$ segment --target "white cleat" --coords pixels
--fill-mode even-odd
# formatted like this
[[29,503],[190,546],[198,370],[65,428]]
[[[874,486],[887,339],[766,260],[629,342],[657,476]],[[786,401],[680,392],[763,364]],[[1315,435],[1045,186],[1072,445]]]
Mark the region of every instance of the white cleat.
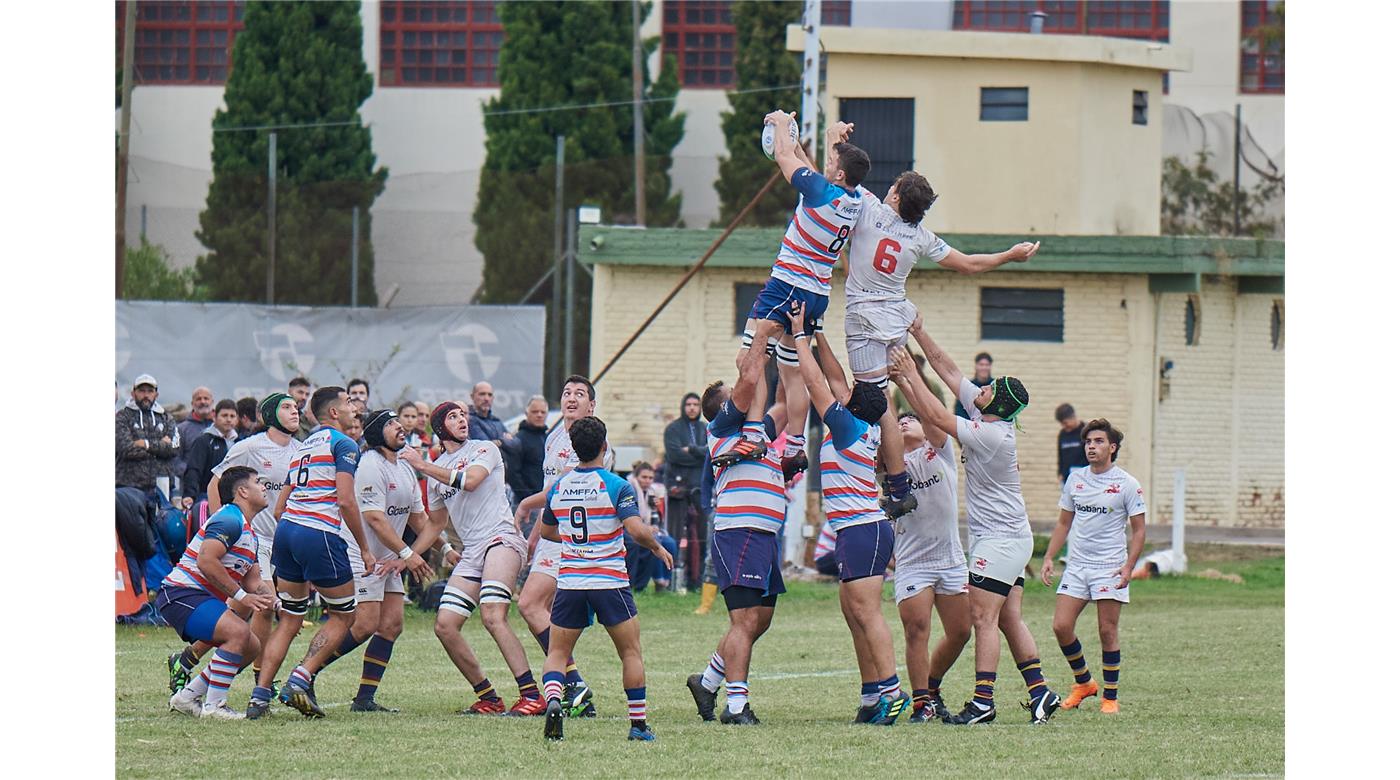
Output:
[[236,711],[228,707],[226,702],[214,707],[204,707],[201,711],[200,718],[211,718],[223,720],[240,720],[245,718],[244,713]]
[[193,717],[200,717],[201,709],[201,704],[200,697],[187,695],[183,689],[170,697],[169,702],[169,707],[171,711],[183,713]]

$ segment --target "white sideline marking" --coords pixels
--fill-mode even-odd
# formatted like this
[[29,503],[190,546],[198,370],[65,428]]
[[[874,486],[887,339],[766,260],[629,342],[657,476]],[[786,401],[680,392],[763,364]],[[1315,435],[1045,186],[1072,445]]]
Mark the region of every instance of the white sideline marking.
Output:
[[750,679],[757,680],[782,680],[802,678],[831,677],[847,675],[854,673],[854,670],[832,670],[834,671],[811,672],[777,673],[750,675]]

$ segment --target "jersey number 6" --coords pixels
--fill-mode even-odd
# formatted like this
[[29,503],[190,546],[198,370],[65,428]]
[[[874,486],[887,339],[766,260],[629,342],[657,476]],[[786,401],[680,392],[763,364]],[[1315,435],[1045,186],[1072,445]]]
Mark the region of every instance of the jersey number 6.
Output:
[[308,484],[309,476],[309,462],[312,456],[308,455],[302,457],[298,462],[298,468],[296,474],[296,485],[299,487],[304,487]]
[[587,511],[585,507],[581,506],[575,506],[570,509],[569,522],[572,529],[571,536],[572,542],[576,544],[584,544],[588,541],[587,518]]
[[896,270],[897,262],[897,255],[902,249],[901,245],[893,239],[886,238],[881,240],[877,246],[873,261],[874,268],[881,273],[892,274]]

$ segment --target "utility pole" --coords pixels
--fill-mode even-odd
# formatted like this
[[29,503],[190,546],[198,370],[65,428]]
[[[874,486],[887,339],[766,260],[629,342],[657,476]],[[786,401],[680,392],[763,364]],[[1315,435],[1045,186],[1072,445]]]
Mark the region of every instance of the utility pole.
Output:
[[550,375],[547,387],[558,387],[563,379],[561,342],[562,328],[563,285],[562,261],[564,252],[564,230],[565,136],[556,135],[556,175],[554,249],[554,273],[551,283],[552,303],[549,313],[550,317],[549,332],[553,338],[553,348],[549,361]]
[[818,97],[820,70],[820,51],[821,5],[820,0],[805,0],[803,28],[805,32],[801,94],[801,111],[800,115],[801,131],[800,141],[805,144],[811,143],[807,148],[811,150],[814,158],[819,148],[817,141]]
[[116,230],[115,239],[116,259],[115,290],[117,299],[122,298],[124,286],[124,265],[126,234],[127,173],[130,144],[129,136],[131,116],[131,97],[134,79],[133,68],[136,25],[136,4],[134,0],[126,4],[123,46],[122,97],[118,156],[116,206]]
[[276,131],[270,131],[268,138],[268,154],[267,237],[267,258],[266,301],[268,305],[274,305],[276,236],[276,181],[277,135]]
[[1238,236],[1240,232],[1241,210],[1240,188],[1241,130],[1241,106],[1238,102],[1235,107],[1234,140],[1234,178],[1233,201],[1234,212],[1233,235]]
[[635,225],[646,226],[645,171],[645,141],[642,111],[642,60],[640,36],[639,0],[632,0],[632,45],[633,96],[634,170],[635,204]]
[[359,209],[358,205],[352,208],[352,234],[351,257],[351,278],[350,282],[351,294],[351,307],[358,307],[358,301],[359,232]]
[[577,209],[571,209],[568,213],[566,243],[564,255],[565,271],[565,294],[567,298],[564,329],[564,360],[563,373],[573,373],[576,298],[575,281],[576,249],[578,217]]

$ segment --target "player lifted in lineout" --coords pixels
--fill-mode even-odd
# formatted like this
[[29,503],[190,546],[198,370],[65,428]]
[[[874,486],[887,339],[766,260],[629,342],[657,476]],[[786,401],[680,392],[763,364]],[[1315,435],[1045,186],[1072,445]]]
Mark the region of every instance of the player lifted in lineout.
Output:
[[[909,326],[919,313],[906,294],[907,277],[921,259],[965,275],[989,271],[1009,262],[1025,262],[1036,254],[1040,243],[1023,242],[996,254],[963,254],[920,225],[929,209],[938,198],[925,176],[906,170],[891,185],[882,200],[861,186],[857,188],[864,204],[850,238],[847,261],[845,330],[848,362],[855,379],[887,387],[889,349],[906,344]],[[892,407],[881,420],[882,438],[881,460],[885,468],[886,498],[880,502],[892,519],[901,516],[916,505],[904,467],[904,447]]]
[[[815,333],[829,302],[832,270],[861,213],[863,201],[857,188],[871,169],[869,156],[860,148],[844,142],[855,126],[839,121],[826,131],[826,165],[821,174],[790,136],[794,115],[776,110],[765,117],[765,123],[775,125],[774,158],[786,179],[799,191],[801,197],[781,243],[770,276],[751,309],[738,359],[741,376],[753,384],[764,368],[769,343],[781,335],[775,346],[782,384],[786,390],[787,436],[783,454],[784,475],[787,480],[807,467],[805,434],[810,404],[809,393],[798,375],[788,311],[796,304],[804,304],[808,319],[800,329],[809,334]],[[748,438],[736,454],[759,457],[759,444]]]
[[[1120,711],[1117,698],[1121,655],[1118,628],[1122,606],[1129,602],[1129,581],[1145,542],[1145,498],[1137,479],[1116,465],[1124,435],[1105,418],[1088,422],[1081,435],[1089,465],[1071,471],[1062,490],[1059,519],[1051,537],[1041,569],[1041,581],[1049,587],[1054,573],[1054,560],[1072,528],[1077,532],[1058,588],[1052,629],[1076,680],[1062,707],[1077,708],[1084,698],[1100,693],[1090,673],[1075,631],[1077,619],[1090,600],[1096,604],[1102,650],[1103,694],[1099,709],[1106,714]],[[1131,527],[1131,540],[1124,532]]]
[[543,679],[547,703],[545,737],[551,740],[563,739],[564,670],[582,630],[596,617],[610,635],[620,658],[630,726],[627,740],[652,741],[656,737],[646,721],[646,682],[637,615],[625,563],[624,530],[670,568],[673,562],[669,553],[656,541],[655,530],[641,520],[636,496],[629,482],[603,467],[607,445],[605,425],[595,417],[583,417],[569,428],[570,441],[580,463],[547,490],[546,510],[541,520],[543,538],[563,544],[556,592],[551,612],[551,634]]
[[1060,697],[1045,684],[1034,638],[1022,619],[1023,572],[1032,555],[1033,539],[1021,491],[1014,422],[1030,401],[1024,384],[1012,377],[997,377],[990,386],[979,388],[963,376],[951,358],[926,334],[918,317],[909,329],[933,368],[973,417],[969,420],[956,416],[930,393],[925,397],[932,424],[961,442],[965,462],[967,511],[970,540],[969,582],[975,647],[975,697],[945,722],[956,725],[989,723],[995,719],[994,690],[1000,651],[998,628],[1005,637],[1030,696],[1031,723],[1046,723],[1059,706]]

